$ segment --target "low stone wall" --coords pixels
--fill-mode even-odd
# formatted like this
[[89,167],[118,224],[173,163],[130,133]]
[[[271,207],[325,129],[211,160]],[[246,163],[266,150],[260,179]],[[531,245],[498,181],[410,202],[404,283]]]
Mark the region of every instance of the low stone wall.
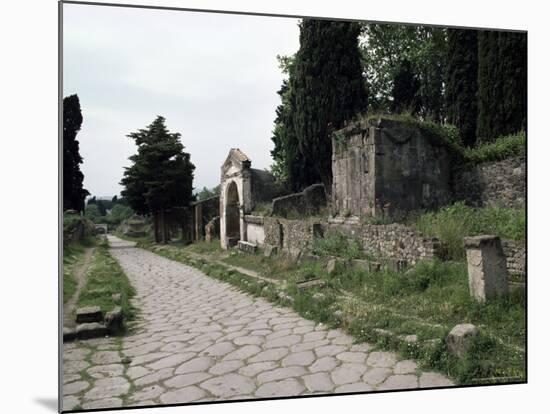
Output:
[[376,225],[369,225],[338,223],[330,223],[328,227],[330,231],[338,231],[361,241],[363,248],[367,254],[383,258],[391,258],[404,260],[409,264],[413,265],[421,260],[428,260],[433,259],[438,256],[440,244],[438,238],[433,238],[425,237],[418,232],[402,224]]
[[506,261],[508,272],[511,275],[523,277],[526,273],[526,249],[525,242],[520,242],[512,240],[502,240],[501,243],[503,251],[506,257]]
[[314,230],[319,226],[323,225],[317,220],[312,219],[308,220],[293,220],[271,217],[263,217],[264,244],[276,247],[280,251],[295,256],[307,250],[311,243],[315,234],[318,233]]
[[[333,220],[329,222],[314,219],[304,220],[293,220],[271,217],[245,216],[248,232],[248,241],[256,244],[262,247],[267,245],[275,247],[281,252],[295,256],[308,251],[314,239],[318,237],[324,237],[332,232],[342,233],[351,239],[355,239],[360,241],[365,252],[372,257],[402,260],[409,265],[413,265],[422,260],[431,260],[440,256],[440,241],[436,238],[426,237],[417,231],[402,224],[376,225]],[[526,249],[524,243],[511,240],[502,240],[502,246],[507,262],[508,272],[512,275],[521,276],[525,274]]]
[[330,223],[313,219],[307,220],[292,220],[269,217],[263,217],[264,243],[276,247],[281,251],[295,256],[309,249],[314,238],[321,237],[331,232],[340,232],[352,238],[356,238],[360,240],[365,251],[373,256],[405,260],[410,264],[414,264],[423,259],[432,259],[438,255],[439,241],[434,238],[427,238],[405,226],[400,224],[382,225],[365,225],[334,222]]
[[272,200],[272,215],[287,218],[291,213],[304,215],[311,214],[317,214],[321,209],[327,205],[326,193],[323,184],[315,184],[308,187],[301,192],[279,197]]
[[525,158],[521,157],[505,159],[503,161],[483,163],[475,166],[465,167],[454,172],[454,176],[453,183],[455,200],[465,200],[467,204],[478,207],[490,206],[494,206],[514,208],[520,208],[525,207],[526,193],[526,165]]
[[264,217],[259,216],[246,215],[244,219],[246,225],[247,239],[248,243],[249,242],[263,247],[265,238],[264,223]]

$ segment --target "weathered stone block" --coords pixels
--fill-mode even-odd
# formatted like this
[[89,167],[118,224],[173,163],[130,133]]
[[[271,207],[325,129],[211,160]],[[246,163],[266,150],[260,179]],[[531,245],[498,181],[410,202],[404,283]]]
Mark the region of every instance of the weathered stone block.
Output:
[[477,328],[471,324],[459,324],[454,327],[446,337],[446,347],[448,352],[459,357],[461,357],[465,355],[472,344],[474,339],[478,336],[479,333]]
[[362,270],[369,271],[369,262],[368,260],[360,259],[352,259],[351,262],[351,266],[356,269]]
[[92,306],[88,307],[78,308],[76,311],[76,323],[82,323],[99,322],[103,321],[103,314],[99,306]]
[[491,235],[481,235],[483,236],[467,237],[464,240],[468,265],[469,285],[471,295],[477,300],[481,302],[508,294],[508,274],[506,264],[506,258],[504,255],[499,237]]
[[328,261],[326,267],[327,272],[331,275],[341,272],[350,267],[350,262],[347,260],[343,259],[333,258]]
[[267,257],[272,257],[276,255],[278,250],[276,246],[268,245],[267,244],[264,248],[264,256]]
[[240,250],[247,253],[253,254],[255,253],[257,249],[257,245],[254,244],[249,242],[243,241],[238,241],[238,246],[239,250]]
[[106,326],[102,324],[95,322],[90,323],[85,323],[77,325],[76,331],[76,335],[78,339],[87,339],[91,338],[102,337],[108,334],[108,330]]
[[122,310],[120,306],[116,306],[112,311],[106,313],[105,317],[105,321],[107,328],[111,334],[114,334],[123,331],[123,314]]
[[297,288],[300,290],[306,290],[315,287],[324,287],[326,284],[323,280],[319,279],[314,279],[306,281],[297,283]]

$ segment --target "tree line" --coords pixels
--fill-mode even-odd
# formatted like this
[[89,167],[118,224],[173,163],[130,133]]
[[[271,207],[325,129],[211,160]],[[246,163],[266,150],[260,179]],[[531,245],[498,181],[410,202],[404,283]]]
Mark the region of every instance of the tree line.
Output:
[[280,68],[286,76],[278,93],[282,103],[277,107],[272,137],[274,148],[271,153],[274,160],[272,172],[292,190],[297,191],[312,183],[323,182],[329,191],[331,183],[331,131],[339,128],[359,114],[372,113],[410,114],[423,120],[457,126],[463,146],[470,147],[493,140],[500,136],[526,129],[527,85],[527,34],[510,32],[382,24],[363,24],[349,22],[303,19],[300,23],[300,46],[296,55],[279,57]]

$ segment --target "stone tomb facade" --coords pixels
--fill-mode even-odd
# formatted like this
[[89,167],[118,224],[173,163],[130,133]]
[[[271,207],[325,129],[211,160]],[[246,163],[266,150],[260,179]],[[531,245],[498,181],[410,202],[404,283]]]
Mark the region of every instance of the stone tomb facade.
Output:
[[416,125],[409,122],[381,118],[377,119],[360,119],[335,132],[332,138],[332,171],[333,175],[332,196],[332,213],[342,217],[368,217],[391,216],[419,209],[430,209],[447,204],[452,200],[451,181],[451,158],[447,148]]
[[239,241],[248,242],[247,227],[244,217],[252,212],[257,203],[270,201],[277,196],[274,177],[268,172],[251,168],[251,160],[239,148],[232,148],[221,168],[220,199],[220,232],[221,246],[225,249],[238,244]]

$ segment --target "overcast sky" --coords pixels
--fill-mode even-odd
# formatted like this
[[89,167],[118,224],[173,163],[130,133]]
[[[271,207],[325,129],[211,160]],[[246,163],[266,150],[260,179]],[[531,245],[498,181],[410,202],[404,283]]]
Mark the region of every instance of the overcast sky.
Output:
[[127,134],[150,124],[158,114],[164,116],[169,131],[182,133],[182,141],[196,167],[194,185],[197,189],[219,185],[220,168],[230,148],[238,147],[250,157],[254,168],[269,168],[272,162],[270,155],[272,144],[270,138],[279,98],[277,94],[283,79],[275,56],[295,53],[299,46],[298,19],[191,12],[150,10],[65,4],[63,28],[63,95],[78,93],[84,120],[78,138],[84,162],[81,167],[85,177],[84,186],[94,196],[111,196],[120,193],[123,172],[136,148]]

